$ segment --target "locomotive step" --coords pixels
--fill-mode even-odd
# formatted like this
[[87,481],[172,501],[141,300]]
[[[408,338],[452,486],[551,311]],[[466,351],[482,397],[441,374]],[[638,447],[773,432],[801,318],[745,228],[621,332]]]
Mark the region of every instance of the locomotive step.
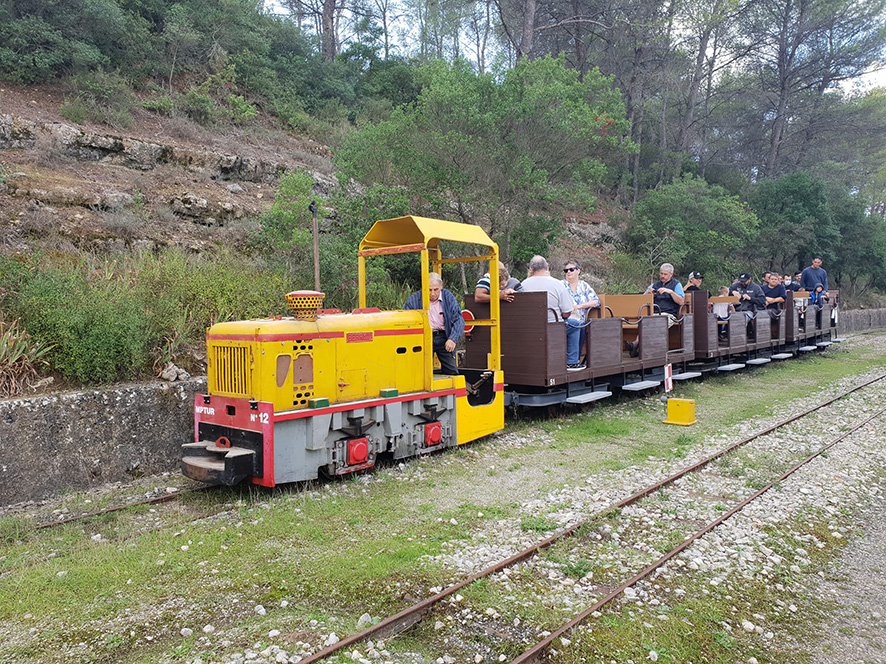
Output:
[[754,358],[746,361],[746,364],[755,365],[762,365],[770,362],[772,360],[769,358]]

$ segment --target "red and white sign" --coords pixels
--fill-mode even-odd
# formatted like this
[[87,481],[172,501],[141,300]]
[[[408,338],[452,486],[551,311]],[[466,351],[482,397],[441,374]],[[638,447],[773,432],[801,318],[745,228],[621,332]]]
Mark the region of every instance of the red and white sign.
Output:
[[664,366],[664,383],[665,391],[669,392],[673,390],[673,379],[672,366],[670,363]]
[[465,322],[464,333],[469,335],[475,326],[469,322],[476,319],[473,314],[470,310],[462,310],[462,316]]

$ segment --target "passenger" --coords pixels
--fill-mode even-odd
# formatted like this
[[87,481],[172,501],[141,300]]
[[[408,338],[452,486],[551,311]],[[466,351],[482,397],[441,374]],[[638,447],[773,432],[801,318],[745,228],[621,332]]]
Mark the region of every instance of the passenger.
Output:
[[810,304],[820,307],[824,303],[829,301],[828,293],[824,291],[824,287],[819,283],[815,288],[810,294],[809,301]]
[[[433,333],[433,351],[437,356],[441,365],[441,373],[447,375],[459,375],[455,354],[456,345],[464,330],[464,322],[459,304],[451,292],[443,288],[442,276],[432,271],[428,276],[430,308],[428,312],[429,320]],[[410,296],[402,307],[406,310],[419,310],[422,306],[422,292],[418,291]]]
[[748,323],[748,330],[749,336],[753,331],[752,322],[758,309],[765,309],[766,305],[766,299],[760,286],[754,283],[749,273],[745,272],[740,275],[738,280],[730,286],[730,293],[735,296],[739,297],[739,304],[736,310],[745,312]]
[[778,310],[782,307],[778,306],[786,301],[786,291],[785,286],[779,283],[779,275],[775,273],[769,273],[769,284],[763,284],[761,288],[765,297],[766,307],[771,318],[776,318]]
[[[662,315],[667,316],[669,328],[675,324],[680,308],[685,301],[685,295],[681,283],[674,278],[674,266],[669,263],[663,263],[660,268],[660,279],[648,287],[644,293],[654,293],[653,301]],[[640,341],[630,341],[624,340],[624,347],[631,357],[638,357],[640,349]]]
[[[549,323],[568,319],[576,308],[574,301],[562,282],[550,276],[548,264],[544,257],[537,255],[531,259],[529,266],[529,276],[522,282],[523,292],[545,292],[547,296],[547,319]],[[567,354],[569,349],[568,342],[568,335],[571,328],[567,326]]]
[[579,370],[586,367],[580,363],[580,351],[584,344],[585,332],[585,323],[588,309],[600,307],[600,300],[592,287],[580,278],[581,266],[577,260],[568,260],[564,265],[565,278],[562,282],[577,307],[566,321],[567,327],[567,370]]
[[[701,273],[697,271],[694,271],[689,274],[687,283],[690,284],[683,290],[687,293],[693,291],[703,291],[701,287],[703,277]],[[710,292],[706,291],[708,293],[708,297],[710,297]]]
[[654,293],[654,303],[662,313],[669,317],[669,326],[673,324],[685,300],[685,295],[681,284],[674,277],[674,266],[669,263],[663,263],[660,268],[660,279],[648,287],[644,293]]
[[[729,316],[734,310],[733,304],[728,302],[719,302],[711,304],[712,313],[718,318],[718,333],[720,337],[724,337],[728,336],[728,324]],[[729,287],[723,286],[718,289],[718,296],[725,297],[729,295]],[[724,325],[720,325],[719,322],[724,322]]]
[[826,271],[821,267],[822,263],[821,257],[817,256],[813,258],[811,266],[804,269],[801,274],[800,281],[800,288],[812,292],[818,284],[822,285],[824,294],[828,296],[828,280]]
[[[500,285],[499,298],[504,301],[513,301],[513,296],[515,292],[519,292],[523,290],[520,280],[510,277],[509,272],[503,263],[499,261],[499,279]],[[490,285],[490,273],[486,273],[478,281],[475,287],[474,296],[474,301],[480,303],[489,302],[491,298],[490,294],[491,290]]]
[[783,284],[786,290],[786,291],[790,291],[795,292],[800,289],[799,282],[793,281],[790,274],[785,274],[783,277]]

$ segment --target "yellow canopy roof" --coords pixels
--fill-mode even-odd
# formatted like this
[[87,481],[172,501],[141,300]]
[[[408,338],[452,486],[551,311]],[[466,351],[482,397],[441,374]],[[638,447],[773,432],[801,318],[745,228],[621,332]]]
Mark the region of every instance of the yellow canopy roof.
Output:
[[456,222],[439,220],[415,216],[405,216],[399,218],[377,221],[365,236],[360,245],[360,249],[376,249],[399,246],[420,245],[430,248],[436,248],[441,240],[453,241],[478,245],[491,248],[496,246],[482,228],[474,225]]

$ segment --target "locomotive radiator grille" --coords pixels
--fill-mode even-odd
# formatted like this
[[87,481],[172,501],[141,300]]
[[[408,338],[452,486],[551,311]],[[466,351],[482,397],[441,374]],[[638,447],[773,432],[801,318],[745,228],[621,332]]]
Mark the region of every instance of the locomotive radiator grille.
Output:
[[212,355],[215,382],[214,389],[216,393],[240,397],[249,397],[251,393],[251,360],[249,347],[223,346],[213,346]]

